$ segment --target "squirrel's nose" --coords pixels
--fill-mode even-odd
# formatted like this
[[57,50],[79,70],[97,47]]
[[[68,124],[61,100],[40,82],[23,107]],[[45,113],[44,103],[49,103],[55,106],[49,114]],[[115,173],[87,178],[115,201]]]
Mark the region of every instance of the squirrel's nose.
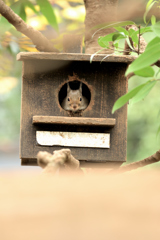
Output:
[[77,105],[73,105],[73,106],[74,111],[77,107]]

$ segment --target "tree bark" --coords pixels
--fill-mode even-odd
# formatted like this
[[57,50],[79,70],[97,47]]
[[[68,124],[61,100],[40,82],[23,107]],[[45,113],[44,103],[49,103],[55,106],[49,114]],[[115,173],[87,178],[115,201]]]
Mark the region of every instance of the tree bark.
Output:
[[128,164],[125,165],[120,167],[118,170],[118,172],[122,173],[125,172],[133,170],[149,165],[153,163],[156,163],[160,161],[160,151],[159,149],[156,153],[140,161],[135,162]]
[[32,40],[33,43],[37,49],[38,50],[42,52],[59,52],[58,50],[54,48],[52,43],[40,32],[36,30],[24,22],[18,15],[13,12],[11,8],[6,5],[5,4],[2,0],[0,0],[0,14],[8,20],[17,30],[18,31],[22,33]]
[[[108,23],[109,24],[111,22],[116,21],[117,10],[118,0],[98,0],[100,1],[94,0],[84,0],[85,7],[86,9],[85,28],[85,49],[86,47],[85,53],[91,53],[91,54],[95,53],[101,49],[101,47],[99,46],[97,41],[99,36],[104,36],[112,32],[114,32],[114,29],[112,28],[103,29],[97,32],[96,33],[97,28],[93,29],[92,28],[100,24]],[[99,53],[112,53],[113,51],[114,50],[107,49],[102,52]],[[94,37],[92,37],[94,33],[95,33]]]

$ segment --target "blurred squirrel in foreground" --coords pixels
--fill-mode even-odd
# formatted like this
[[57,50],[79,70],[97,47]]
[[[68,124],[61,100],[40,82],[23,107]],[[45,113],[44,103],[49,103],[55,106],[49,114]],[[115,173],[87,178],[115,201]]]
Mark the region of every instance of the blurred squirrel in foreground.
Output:
[[82,82],[80,82],[80,84],[79,89],[73,90],[70,88],[69,81],[67,84],[67,95],[62,102],[62,105],[61,105],[64,110],[69,111],[70,115],[74,115],[74,113],[81,112],[87,108],[89,103],[88,99],[84,96],[82,94]]

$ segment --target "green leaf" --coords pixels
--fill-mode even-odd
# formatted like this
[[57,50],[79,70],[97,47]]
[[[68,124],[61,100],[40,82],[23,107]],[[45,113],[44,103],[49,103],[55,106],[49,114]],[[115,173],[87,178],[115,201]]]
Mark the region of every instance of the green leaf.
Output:
[[148,81],[146,85],[144,86],[143,87],[133,98],[132,101],[132,103],[135,103],[145,98],[149,93],[156,83],[158,81]]
[[124,35],[129,36],[129,33],[125,28],[121,27],[113,27],[119,32],[125,33],[124,34]]
[[37,4],[40,6],[40,10],[41,12],[45,17],[50,25],[57,31],[58,31],[58,26],[55,14],[52,6],[49,2],[48,0],[37,0]]
[[91,30],[97,28],[101,28],[97,30],[92,36],[92,39],[96,33],[101,30],[106,28],[119,27],[129,25],[133,25],[134,24],[135,26],[135,23],[131,21],[123,21],[121,22],[115,22],[108,24],[106,23],[98,25],[92,28],[91,29]]
[[39,15],[39,13],[34,6],[30,1],[26,1],[25,4],[27,6],[31,9],[32,9],[32,10],[35,14]]
[[138,71],[139,70],[140,70],[149,66],[156,62],[158,59],[159,61],[160,55],[160,41],[153,45],[151,45],[152,40],[150,43],[150,47],[147,47],[145,51],[134,61],[131,63],[127,70],[125,74],[127,76],[129,73]]
[[130,28],[129,31],[129,35],[130,37],[136,33],[137,35],[137,30],[135,30],[132,28]]
[[129,36],[129,33],[125,28],[121,27],[114,27],[114,29],[115,29],[120,33],[124,33],[124,35]]
[[153,68],[150,66],[147,67],[134,72],[136,75],[144,77],[153,77],[155,73]]
[[152,39],[147,45],[145,50],[147,50],[156,44],[160,42],[160,38],[158,37],[156,37]]
[[122,32],[118,33],[115,33],[112,38],[112,41],[115,41],[119,39],[122,39],[126,38],[126,35]]
[[98,39],[98,43],[101,47],[106,48],[110,47],[109,46],[109,42],[110,42],[114,41],[118,39],[122,39],[125,38],[123,34],[115,32],[113,33],[111,33],[103,37],[99,37]]
[[155,34],[159,37],[160,37],[160,21],[158,21],[158,22],[151,26],[151,28]]
[[156,17],[153,15],[152,15],[151,19],[151,23],[153,26],[156,22]]
[[19,15],[20,11],[21,11],[22,3],[19,1],[14,3],[9,7],[18,15]]
[[126,38],[127,43],[131,50],[132,49],[134,51],[136,50],[132,47],[129,37]]
[[126,94],[120,97],[115,103],[113,107],[112,112],[113,113],[117,110],[123,106],[132,98],[147,84],[145,83],[143,84],[142,84],[138,86],[137,87],[130,91]]
[[[146,21],[146,17],[148,13],[152,7],[156,2],[157,1],[152,2],[154,1],[149,1],[147,5],[146,10],[143,17],[144,22],[147,23]],[[150,2],[150,3],[149,4],[149,2]]]
[[26,21],[26,14],[25,9],[25,5],[22,4],[21,7],[19,14],[20,17],[25,21]]
[[160,72],[160,68],[158,68],[155,74],[155,78],[158,78],[158,76]]
[[138,32],[133,29],[129,29],[130,37],[131,37],[133,42],[138,45],[138,41],[139,41],[137,33]]
[[98,43],[101,47],[105,48],[109,46],[109,42],[113,41],[112,40],[112,36],[113,38],[114,33],[110,33],[112,34],[109,34],[103,37],[99,37],[98,39]]
[[146,10],[148,10],[148,8],[149,8],[151,4],[154,0],[149,0],[146,6]]
[[115,46],[113,47],[118,48],[119,45],[118,42],[116,42],[112,44]]
[[99,37],[98,40],[105,42],[113,41],[112,40],[112,38],[115,33],[111,33],[105,36]]
[[[151,26],[149,27],[140,28],[140,34],[143,34],[147,32],[152,32]],[[136,33],[139,34],[139,30],[137,30]]]

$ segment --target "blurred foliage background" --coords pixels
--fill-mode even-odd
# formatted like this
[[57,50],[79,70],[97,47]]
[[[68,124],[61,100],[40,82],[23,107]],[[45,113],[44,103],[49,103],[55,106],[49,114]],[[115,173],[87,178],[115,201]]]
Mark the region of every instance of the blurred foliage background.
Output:
[[[15,30],[16,29],[2,17],[0,17],[0,151],[5,151],[11,149],[12,144],[18,146],[19,142],[20,117],[21,93],[21,73],[22,63],[16,61],[16,56],[19,51],[37,51],[34,47],[29,39]],[[62,43],[63,35],[67,33],[84,33],[84,28],[85,10],[83,0],[51,0],[49,1],[53,7],[51,11],[50,5],[47,8],[47,15],[44,6],[48,0],[22,0],[18,1],[14,0],[3,1],[8,5],[30,25],[39,30],[52,41],[55,47],[62,51]],[[140,160],[149,156],[159,149],[160,138],[158,133],[160,128],[160,116],[159,97],[160,85],[156,85],[144,100],[136,104],[128,103],[128,145],[127,160],[128,162]],[[138,78],[132,77],[129,81],[129,90],[143,81],[143,78]],[[145,36],[146,41],[153,37],[148,32]],[[139,23],[142,23],[143,15],[142,19],[138,19]]]

